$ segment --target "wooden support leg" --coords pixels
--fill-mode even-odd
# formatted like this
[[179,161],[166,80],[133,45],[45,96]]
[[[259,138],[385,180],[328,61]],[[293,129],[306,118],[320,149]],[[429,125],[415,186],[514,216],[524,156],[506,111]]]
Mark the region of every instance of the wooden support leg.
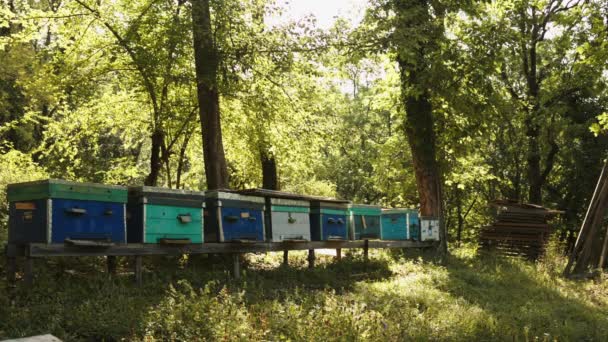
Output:
[[142,286],[143,282],[142,268],[142,256],[137,255],[139,256],[135,256],[135,267],[134,271],[135,275],[135,279],[137,286]]
[[342,249],[338,248],[337,250],[336,248],[336,260],[339,261],[342,259]]
[[309,249],[308,259],[308,263],[309,263],[308,267],[312,269],[313,267],[314,269],[315,259],[315,253],[314,249]]
[[234,265],[233,272],[234,277],[236,280],[240,280],[240,255],[235,253],[234,255],[233,253],[233,267]]
[[7,279],[9,283],[14,283],[16,279],[17,263],[16,257],[9,256],[11,257],[7,257],[6,263],[7,269]]
[[367,262],[369,259],[369,240],[365,239],[367,240],[364,240],[364,260]]
[[288,258],[289,256],[289,251],[287,250],[286,249],[283,253],[283,266],[287,267],[289,264]]
[[31,286],[33,284],[34,272],[34,259],[28,256],[25,261],[24,277],[25,283],[27,286]]
[[114,275],[116,274],[117,264],[117,257],[115,256],[107,256],[107,271],[109,275]]

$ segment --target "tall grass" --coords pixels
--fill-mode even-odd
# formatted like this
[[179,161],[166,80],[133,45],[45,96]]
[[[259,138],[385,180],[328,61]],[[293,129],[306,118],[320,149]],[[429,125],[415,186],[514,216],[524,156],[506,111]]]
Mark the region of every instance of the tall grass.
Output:
[[259,340],[325,341],[481,340],[540,341],[601,340],[608,339],[608,285],[604,282],[575,282],[558,277],[564,261],[556,252],[535,264],[521,260],[503,260],[490,255],[478,256],[472,248],[462,248],[453,251],[447,266],[439,266],[426,261],[425,256],[414,253],[373,251],[370,262],[364,262],[360,252],[354,252],[336,264],[331,257],[321,257],[316,269],[306,269],[305,253],[292,253],[289,268],[280,267],[281,254],[248,255],[242,279],[236,282],[226,270],[231,266],[222,259],[199,256],[187,258],[148,258],[145,263],[145,282],[142,288],[133,286],[127,259],[121,259],[120,274],[111,278],[101,272],[104,260],[98,258],[60,259],[37,262],[38,277],[33,288],[3,287],[0,291],[0,338],[52,333],[67,340],[78,340],[217,341]]

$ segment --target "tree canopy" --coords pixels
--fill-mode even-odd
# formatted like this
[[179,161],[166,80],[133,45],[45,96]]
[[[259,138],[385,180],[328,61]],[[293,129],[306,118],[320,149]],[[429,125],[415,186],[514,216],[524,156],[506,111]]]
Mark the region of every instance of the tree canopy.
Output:
[[[280,16],[283,4],[268,0],[176,0],[97,1],[85,0],[3,0],[0,12],[0,184],[43,177],[132,185],[144,184],[193,189],[207,189],[210,172],[218,172],[212,187],[250,188],[263,186],[316,195],[329,195],[388,206],[420,207],[426,215],[442,215],[450,239],[471,239],[488,218],[487,202],[499,198],[542,204],[565,210],[560,227],[564,241],[579,226],[606,155],[608,48],[608,7],[604,1],[552,0],[458,1],[420,0],[372,0],[362,21],[355,26],[340,18],[328,31],[317,28],[313,17],[277,24],[268,22],[269,16]],[[217,169],[209,167],[222,157],[224,163]],[[213,134],[221,126],[220,140]]]

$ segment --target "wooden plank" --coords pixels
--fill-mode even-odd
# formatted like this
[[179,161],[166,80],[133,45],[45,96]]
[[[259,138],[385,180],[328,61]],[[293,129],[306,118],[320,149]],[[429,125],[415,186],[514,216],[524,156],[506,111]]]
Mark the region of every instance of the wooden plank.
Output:
[[496,222],[492,225],[495,226],[503,226],[517,228],[521,227],[524,228],[535,228],[550,229],[550,226],[547,224],[541,223],[543,224],[537,223],[525,223],[505,222]]
[[516,236],[507,236],[503,235],[497,236],[487,235],[483,235],[485,236],[480,237],[480,239],[487,240],[491,240],[498,241],[502,240],[509,241],[520,241],[537,242],[542,243],[544,239],[539,239],[538,237]]
[[28,255],[32,257],[79,256],[122,256],[155,255],[203,254],[242,253],[255,253],[290,250],[365,248],[366,244],[370,248],[427,248],[435,245],[431,242],[403,241],[323,241],[301,242],[260,242],[244,244],[232,243],[216,243],[194,244],[182,246],[168,246],[153,244],[129,244],[117,245],[102,249],[90,249],[67,246],[60,244],[30,244],[27,248]]

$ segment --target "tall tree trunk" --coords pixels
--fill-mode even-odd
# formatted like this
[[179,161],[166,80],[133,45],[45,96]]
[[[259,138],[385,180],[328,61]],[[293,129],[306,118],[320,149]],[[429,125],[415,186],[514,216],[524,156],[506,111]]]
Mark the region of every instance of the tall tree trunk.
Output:
[[193,38],[199,108],[199,114],[202,131],[203,150],[207,185],[208,189],[219,189],[228,187],[228,174],[222,139],[217,75],[219,64],[219,57],[212,30],[209,0],[191,0],[192,4]]
[[399,52],[397,58],[400,69],[402,100],[406,111],[405,132],[410,146],[420,203],[420,212],[422,216],[430,216],[439,219],[439,235],[440,241],[438,246],[437,255],[442,262],[446,262],[447,250],[447,235],[443,212],[442,185],[441,174],[438,162],[436,158],[436,140],[433,111],[431,100],[431,82],[433,71],[431,65],[435,63],[436,55],[440,46],[439,41],[444,37],[444,31],[442,17],[444,13],[441,6],[436,7],[428,0],[393,1],[394,9],[399,20],[395,27],[395,44]]
[[262,167],[263,185],[264,189],[276,190],[280,190],[280,187],[278,177],[276,158],[275,158],[274,154],[262,148],[260,152],[261,163]]
[[461,243],[462,231],[464,226],[464,222],[462,197],[462,190],[457,188],[456,190],[457,202],[457,222],[458,220],[457,229],[457,246],[460,247]]
[[426,89],[420,94],[413,95],[408,90],[410,84],[419,85],[418,70],[413,70],[411,65],[399,60],[401,71],[403,99],[406,110],[406,119],[405,130],[411,151],[416,180],[417,188],[420,200],[420,210],[421,216],[436,217],[440,222],[440,243],[437,255],[443,260],[447,254],[447,237],[443,213],[441,176],[436,158],[436,140],[434,126],[433,110],[429,93]]

